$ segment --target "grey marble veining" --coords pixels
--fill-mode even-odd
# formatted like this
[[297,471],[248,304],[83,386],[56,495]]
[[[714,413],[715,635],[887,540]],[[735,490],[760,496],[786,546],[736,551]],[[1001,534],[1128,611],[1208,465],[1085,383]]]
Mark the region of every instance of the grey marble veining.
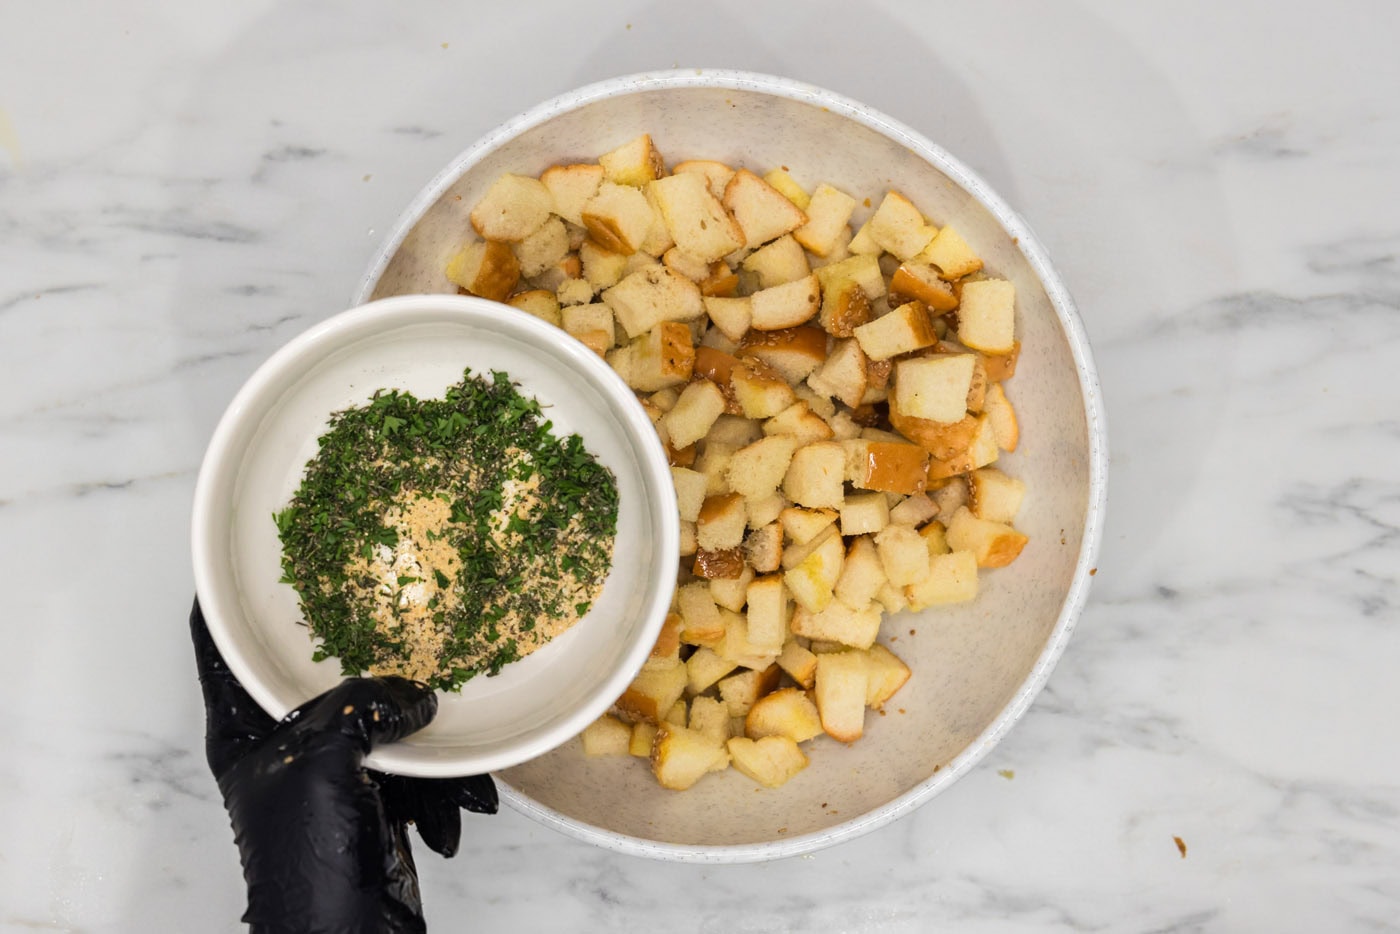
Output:
[[967,161],[1030,220],[1074,290],[1098,358],[1113,439],[1110,513],[1093,597],[1064,658],[1029,714],[976,770],[915,814],[867,837],[804,858],[747,867],[667,865],[601,852],[510,814],[472,820],[457,859],[419,855],[432,930],[783,931],[1400,931],[1400,608],[1400,220],[1400,64],[1393,8],[1379,3],[1238,5],[1188,4],[794,4],[456,5],[136,3],[28,6],[24,26],[0,29],[0,560],[3,568],[0,741],[0,931],[240,930],[243,890],[228,824],[202,760],[202,713],[187,640],[189,500],[203,447],[231,393],[277,345],[343,306],[380,236],[427,178],[488,128],[537,101],[587,81],[643,69],[699,64],[784,73],[857,97],[917,127]]

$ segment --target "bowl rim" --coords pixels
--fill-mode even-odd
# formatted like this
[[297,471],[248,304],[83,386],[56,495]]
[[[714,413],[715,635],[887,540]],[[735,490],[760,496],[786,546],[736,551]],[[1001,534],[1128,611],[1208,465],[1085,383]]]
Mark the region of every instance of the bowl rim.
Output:
[[1046,293],[1065,333],[1078,375],[1086,420],[1089,476],[1085,525],[1073,576],[1052,632],[1026,679],[988,727],[944,767],[897,797],[864,814],[825,829],[780,840],[757,843],[706,845],[664,843],[600,828],[546,807],[501,781],[501,797],[516,811],[576,839],[630,855],[673,861],[714,864],[759,862],[801,855],[865,835],[915,810],[969,771],[1006,735],[1042,690],[1066,646],[1086,602],[1101,542],[1106,507],[1108,456],[1107,425],[1100,384],[1084,325],[1071,295],[1030,225],[975,172],[952,154],[912,127],[856,100],[812,84],[769,74],[729,69],[690,68],[638,72],[595,82],[557,95],[503,122],[460,153],[421,190],[397,219],[373,257],[354,294],[355,302],[366,300],[415,223],[464,172],[513,138],[555,117],[610,98],[660,90],[700,88],[751,91],[823,108],[852,120],[908,148],[943,173],[984,207],[1012,237]]
[[[647,523],[656,530],[658,557],[646,582],[641,614],[643,622],[624,652],[622,662],[591,691],[586,702],[551,725],[523,733],[489,753],[424,757],[406,755],[398,743],[381,746],[366,757],[365,766],[405,776],[444,778],[498,770],[525,762],[571,740],[613,704],[648,658],[669,609],[679,545],[679,520],[673,508],[674,488],[666,454],[645,411],[627,384],[595,353],[547,323],[507,305],[471,296],[439,294],[396,296],[354,306],[313,325],[277,349],[244,382],[219,420],[199,468],[192,507],[191,542],[196,594],[213,594],[220,549],[214,535],[215,495],[225,473],[238,470],[242,452],[231,448],[236,434],[275,378],[324,358],[323,349],[338,336],[368,324],[378,324],[377,334],[416,322],[425,312],[438,319],[478,325],[489,322],[492,330],[550,349],[550,359],[574,372],[583,374],[612,404],[625,431],[640,442],[635,444],[640,480],[656,504],[647,511]],[[278,720],[290,711],[267,686],[232,635],[218,604],[201,602],[207,626],[228,668],[262,709]]]

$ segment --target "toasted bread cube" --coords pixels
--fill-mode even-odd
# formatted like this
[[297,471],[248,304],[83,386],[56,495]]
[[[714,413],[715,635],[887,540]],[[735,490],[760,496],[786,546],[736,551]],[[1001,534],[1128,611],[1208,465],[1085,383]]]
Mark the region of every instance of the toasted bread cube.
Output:
[[826,361],[808,377],[806,384],[815,392],[829,398],[834,398],[853,408],[859,405],[864,397],[868,382],[867,358],[856,339],[839,340]]
[[732,581],[741,578],[747,569],[741,546],[730,549],[718,550],[697,549],[691,572],[696,576],[713,582],[722,581]]
[[1011,352],[1014,346],[1014,311],[1015,289],[1009,281],[997,278],[966,282],[962,287],[961,301],[958,311],[958,340],[970,348],[991,354],[1003,354]]
[[812,274],[807,256],[801,245],[790,235],[784,235],[749,255],[742,263],[743,269],[756,274],[761,290],[806,278]]
[[684,388],[674,408],[663,417],[662,422],[665,426],[672,445],[678,447],[685,447],[705,437],[711,427],[724,411],[725,405],[724,396],[718,386],[706,379],[699,379],[691,382]]
[[666,224],[654,189],[649,185],[642,190],[652,214],[652,220],[648,231],[639,248],[639,256],[643,255],[659,258],[675,246],[675,242]]
[[623,276],[627,260],[626,256],[604,248],[591,240],[586,240],[579,249],[583,277],[595,291],[600,292],[617,284]]
[[833,431],[832,439],[841,442],[858,438],[862,429],[861,425],[857,422],[850,411],[841,410],[826,421]]
[[872,303],[871,312],[871,319],[879,317],[874,304],[887,294],[886,282],[877,257],[869,255],[854,255],[842,261],[819,267],[815,271],[824,290],[844,280],[852,280],[860,286],[868,301]]
[[762,652],[780,653],[788,633],[788,598],[782,576],[774,574],[753,579],[747,589],[747,610],[748,642]]
[[632,734],[631,727],[611,715],[605,714],[583,730],[582,737],[583,753],[590,757],[628,755]]
[[910,302],[880,317],[854,329],[854,335],[869,358],[876,360],[884,360],[938,343],[938,337],[925,306],[916,302]]
[[724,622],[707,583],[700,581],[685,584],[676,589],[676,603],[681,622],[679,637],[683,643],[695,645],[715,645],[724,636]]
[[668,613],[661,630],[649,656],[648,663],[657,660],[664,660],[668,664],[672,661],[679,661],[680,633],[683,626],[682,617],[677,613]]
[[496,301],[505,301],[514,290],[519,280],[520,269],[518,260],[509,246],[501,241],[471,241],[453,255],[446,268],[446,276],[450,281],[474,295]]
[[548,189],[537,179],[506,173],[497,178],[471,212],[470,221],[477,233],[487,240],[514,243],[522,241],[535,232],[549,218],[553,205],[553,200]]
[[730,738],[731,719],[726,705],[717,699],[702,695],[693,698],[690,706],[688,728],[704,735],[721,744]]
[[664,252],[662,263],[673,271],[694,281],[698,284],[710,275],[711,264],[705,261],[686,253],[679,247],[674,246]]
[[887,581],[877,593],[876,600],[889,613],[898,613],[910,606],[905,592],[905,588],[897,587]]
[[815,640],[838,642],[843,645],[861,649],[868,648],[874,641],[878,634],[882,617],[881,607],[871,602],[860,608],[853,608],[838,600],[832,600],[821,611],[813,611],[799,605],[794,611],[791,624],[793,634]]
[[927,481],[928,453],[918,446],[903,441],[895,442],[873,441],[862,437],[841,442],[846,456],[845,479],[857,488],[909,495],[923,491]]
[[779,518],[787,535],[795,544],[803,545],[816,539],[818,535],[824,532],[837,521],[839,514],[837,510],[831,508],[807,509],[796,507],[790,507],[783,510]]
[[749,328],[752,317],[752,302],[748,296],[736,297],[723,297],[705,296],[703,300],[704,308],[714,326],[729,339],[736,341],[741,340]]
[[844,545],[839,535],[831,534],[823,539],[822,543],[784,573],[783,580],[789,593],[800,608],[810,612],[818,612],[828,607],[834,597],[834,587],[841,574],[845,555]]
[[956,552],[961,551],[972,552],[979,567],[1002,567],[1011,563],[1021,552],[1028,540],[1027,536],[1005,523],[978,518],[965,507],[956,512],[947,528],[946,537],[948,546]]
[[805,210],[811,201],[811,197],[792,177],[784,168],[778,168],[770,171],[763,176],[763,180],[780,192],[799,208]]
[[617,708],[632,717],[659,723],[683,694],[687,681],[687,668],[677,660],[674,664],[664,664],[644,667],[616,703]]
[[514,245],[514,251],[520,264],[521,276],[533,277],[556,265],[570,252],[567,233],[563,221],[557,217],[551,216],[532,233]]
[[[684,324],[677,322],[663,322],[641,337],[633,341],[626,380],[631,387],[643,391],[654,391],[685,383],[692,375],[694,363],[694,349],[690,343],[690,333]],[[609,363],[616,366],[610,356]],[[679,443],[676,448],[687,446]]]
[[645,241],[655,221],[654,211],[644,194],[636,188],[604,180],[595,195],[584,204],[580,212],[580,220],[591,236],[599,245],[616,253],[629,255],[637,252]]
[[977,518],[996,522],[1011,523],[1019,509],[1025,493],[1025,483],[992,467],[985,467],[973,471],[969,478],[971,511]]
[[752,419],[766,419],[781,413],[796,401],[795,394],[784,378],[759,360],[745,359],[731,371],[730,384],[736,400],[745,416]]
[[764,437],[760,422],[740,416],[726,414],[719,417],[706,435],[706,440],[711,442],[718,441],[742,449]]
[[796,240],[804,247],[819,256],[824,257],[828,255],[843,232],[857,204],[856,199],[827,184],[822,184],[813,192],[805,211],[808,221],[792,233]]
[[945,313],[958,307],[959,299],[950,285],[939,276],[937,269],[930,264],[911,261],[900,265],[890,280],[889,291],[892,302],[920,301],[936,313]]
[[847,651],[817,655],[814,697],[824,732],[841,742],[852,742],[862,737],[866,705],[868,678],[868,663],[864,652]]
[[746,335],[738,353],[739,357],[756,357],[777,372],[791,385],[795,385],[807,377],[826,358],[827,334],[819,328],[808,326],[801,326],[770,332],[752,330]]
[[[637,376],[636,358],[637,348],[633,343],[627,343],[607,352],[604,357],[608,365],[631,387],[635,389],[635,380]],[[659,413],[652,420],[655,425],[659,420]]]
[[843,486],[845,471],[845,454],[840,442],[818,441],[797,450],[794,454],[783,482],[783,494],[794,503],[812,508],[838,508],[843,502]]
[[747,506],[752,500],[746,500],[746,516],[752,529],[744,539],[745,561],[759,574],[771,573],[780,569],[783,552],[783,534],[781,524],[776,521],[771,521],[756,527],[752,527],[752,513]]
[[685,321],[697,318],[704,314],[705,309],[698,285],[660,265],[654,265],[630,274],[603,293],[603,298],[610,306],[629,338],[635,338],[663,322]]
[[982,268],[983,264],[958,232],[952,226],[944,226],[918,256],[917,261],[931,264],[939,270],[943,278],[950,280],[959,278],[978,271]]
[[697,520],[697,541],[699,548],[709,550],[722,550],[740,547],[748,523],[743,498],[739,493],[729,493],[710,497],[705,500]]
[[761,290],[751,295],[751,328],[762,331],[776,331],[795,327],[804,323],[816,314],[820,306],[820,286],[815,274],[804,278]]
[[736,449],[731,445],[707,440],[700,445],[700,452],[693,468],[707,478],[706,493],[710,496],[729,491],[727,469]]
[[761,178],[746,169],[740,169],[734,173],[725,189],[723,203],[741,229],[744,237],[744,246],[754,249],[807,223],[808,219],[806,213],[780,192]]
[[907,260],[917,255],[927,247],[937,233],[936,229],[926,223],[918,208],[899,192],[891,190],[886,195],[867,225],[870,237],[884,249],[902,261]]
[[700,646],[685,663],[687,674],[687,691],[693,696],[705,691],[738,667],[733,661],[723,658],[709,646]]
[[730,715],[734,717],[745,717],[755,702],[775,689],[782,671],[774,664],[762,670],[744,670],[723,679],[718,682],[720,696],[729,708]]
[[560,283],[556,290],[556,296],[562,306],[583,304],[590,303],[594,296],[594,292],[586,280],[575,278],[569,278]]
[[705,497],[707,481],[704,475],[692,469],[681,467],[671,467],[673,483],[677,496],[679,516],[683,520],[693,522],[697,520]]
[[1019,425],[1013,408],[1000,383],[992,383],[988,389],[984,404],[984,411],[988,417],[995,442],[1001,450],[1014,451],[1019,443]]
[[728,740],[727,748],[734,768],[761,785],[770,788],[779,788],[808,765],[808,758],[791,738],[784,736],[768,736],[755,741],[745,737],[734,737]]
[[894,397],[900,412],[908,416],[946,423],[958,422],[967,416],[967,400],[976,364],[976,357],[972,354],[941,354],[900,360],[894,366]]
[[850,278],[826,279],[823,289],[822,303],[819,315],[819,323],[824,330],[836,337],[845,338],[853,336],[855,328],[868,323],[872,316],[871,304],[864,290],[858,282]]
[[910,608],[917,611],[931,606],[972,601],[977,596],[978,585],[976,556],[970,551],[953,551],[948,553],[929,556],[929,570],[923,579],[903,589]]
[[[943,459],[936,454],[930,459],[928,475],[929,482],[934,482],[983,467],[998,459],[998,449],[988,416],[984,414],[971,419],[971,435],[964,450]],[[938,423],[924,422],[925,426]]]
[[662,722],[672,724],[683,727],[687,726],[688,720],[688,713],[686,700],[682,698],[676,701],[676,702],[665,716]]
[[724,746],[716,743],[710,736],[670,723],[664,723],[658,726],[650,759],[652,770],[659,784],[671,790],[684,790],[691,787],[706,774],[724,767],[728,761],[728,753]]
[[760,498],[773,493],[784,479],[797,446],[796,440],[789,436],[774,435],[765,437],[735,452],[728,465],[727,472],[728,485],[731,489],[747,497]]
[[664,160],[656,149],[649,134],[643,134],[599,157],[599,162],[609,181],[621,185],[641,187],[665,174]]
[[656,202],[667,229],[678,248],[706,264],[717,261],[743,244],[743,231],[709,190],[704,176],[696,173],[683,173],[656,180],[649,185],[649,192]]
[[713,599],[720,607],[738,613],[744,608],[747,597],[747,588],[755,576],[753,569],[741,561],[741,569],[736,576],[709,580],[709,585]]
[[874,541],[869,536],[863,535],[850,542],[841,574],[834,588],[834,597],[847,607],[858,610],[870,606],[887,581]]
[[695,522],[682,520],[679,524],[679,546],[678,553],[682,556],[694,556],[698,549],[698,543]]
[[714,649],[719,655],[741,667],[753,670],[763,670],[774,663],[780,651],[778,648],[767,648],[756,645],[750,640],[747,618],[743,613],[727,610],[720,610],[725,620],[726,631],[725,636]]
[[883,492],[845,495],[840,507],[840,531],[843,536],[855,536],[878,532],[889,524],[889,513],[888,502]]
[[[746,507],[748,515],[748,524],[751,529],[759,529],[778,522],[781,512],[789,506],[785,497],[778,491],[764,498],[746,500]],[[755,570],[759,570],[758,565],[753,565]]]
[[918,418],[905,412],[901,406],[902,396],[896,392],[889,399],[889,418],[892,425],[898,432],[927,451],[937,460],[949,460],[966,453],[976,435],[979,417],[966,413],[950,423]]
[[561,310],[556,297],[552,292],[540,288],[516,293],[510,297],[507,303],[511,306],[558,327],[562,326]]
[[[799,743],[809,740],[822,733],[820,717],[815,705],[803,690],[795,688],[784,688],[773,692],[759,699],[749,711],[744,721],[745,735],[753,739],[769,736],[785,736]],[[816,657],[808,652],[814,674]]]
[[883,248],[871,237],[869,220],[867,220],[854,234],[848,245],[848,250],[850,254],[879,256],[883,252]]
[[604,170],[600,165],[592,164],[553,165],[542,173],[539,180],[550,194],[552,211],[571,224],[582,226],[582,207],[595,196],[604,178]]
[[604,303],[591,303],[584,305],[575,305],[561,310],[561,326],[566,332],[581,339],[586,335],[593,333],[600,333],[606,336],[603,351],[613,347],[615,331],[612,310]]
[[908,526],[898,525],[888,525],[874,538],[878,553],[886,576],[891,584],[900,587],[916,583],[925,577],[929,570],[927,546],[917,532]]
[[710,193],[717,199],[722,199],[725,188],[734,174],[734,169],[727,164],[711,160],[685,160],[675,165],[672,169],[672,174],[697,174],[705,179]]
[[799,447],[832,438],[833,432],[829,424],[813,411],[807,400],[799,400],[763,423],[764,434],[772,436],[787,436],[795,439]]
[[910,679],[911,672],[907,665],[886,647],[876,643],[867,650],[867,666],[868,678],[866,702],[867,706],[879,709]]
[[632,723],[628,751],[631,756],[643,758],[649,758],[654,741],[657,728],[655,724],[644,720]]
[[918,529],[920,537],[924,539],[929,555],[933,556],[948,553],[951,549],[946,542],[946,528],[940,521],[933,521]]
[[836,404],[831,398],[816,391],[809,384],[803,383],[794,387],[794,392],[798,400],[806,402],[810,410],[825,421],[833,417],[837,412]]
[[917,527],[934,518],[938,512],[938,506],[927,494],[917,493],[908,496],[896,506],[890,509],[890,522]]
[[815,678],[816,656],[800,642],[790,638],[785,644],[777,662],[780,668],[804,689],[811,689]]
[[721,260],[711,264],[708,273],[699,283],[703,295],[709,297],[734,297],[738,289],[740,281],[738,274],[725,262]]
[[945,526],[950,522],[957,511],[967,506],[970,500],[970,486],[963,477],[953,477],[942,481],[930,492],[930,496],[937,508],[935,518]]

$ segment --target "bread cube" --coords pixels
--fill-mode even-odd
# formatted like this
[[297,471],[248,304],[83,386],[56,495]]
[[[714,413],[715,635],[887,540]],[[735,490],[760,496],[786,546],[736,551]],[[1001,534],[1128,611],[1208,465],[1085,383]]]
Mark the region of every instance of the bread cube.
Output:
[[813,192],[805,209],[807,222],[792,233],[795,239],[804,247],[816,255],[824,257],[828,255],[843,232],[857,203],[854,198],[827,184],[822,184]]
[[684,790],[690,788],[704,775],[723,768],[728,764],[728,753],[724,746],[716,743],[710,736],[670,723],[664,723],[658,726],[650,759],[652,770],[659,784],[671,790]]
[[761,331],[776,331],[795,327],[806,322],[818,312],[820,299],[820,286],[815,274],[804,278],[760,290],[751,295],[751,328]]
[[852,408],[861,404],[868,382],[867,358],[856,339],[839,340],[825,362],[807,378],[806,384],[814,391],[828,398],[835,398]]
[[706,498],[697,520],[697,541],[699,548],[709,550],[724,550],[738,547],[742,544],[747,525],[743,497],[736,492]]
[[797,507],[787,507],[780,515],[780,521],[787,535],[795,544],[803,545],[816,539],[818,535],[828,530],[838,520],[839,512],[831,508],[809,509]]
[[919,533],[906,525],[888,525],[874,539],[887,580],[895,586],[900,587],[916,583],[927,575],[929,569],[927,548]]
[[664,660],[668,665],[672,661],[679,661],[680,633],[683,626],[682,617],[677,613],[668,613],[648,659],[648,664],[656,660]]
[[731,371],[730,384],[736,401],[745,416],[752,419],[765,419],[777,415],[793,405],[796,400],[793,390],[782,376],[758,359],[744,359]]
[[644,667],[616,703],[617,708],[632,717],[659,723],[681,697],[687,682],[687,668],[677,660],[674,664]]
[[682,520],[679,524],[679,542],[678,555],[683,556],[694,556],[698,548],[698,542],[695,522]]
[[656,202],[665,225],[677,247],[689,255],[708,264],[720,259],[743,244],[743,231],[721,204],[710,192],[704,176],[696,173],[685,173],[662,178],[650,183],[648,192]]
[[887,581],[874,541],[867,535],[863,535],[850,542],[840,576],[833,590],[835,598],[846,606],[858,610],[870,606]]
[[533,277],[556,265],[570,252],[568,235],[562,220],[551,215],[536,230],[514,245],[514,251],[520,264],[522,276]]
[[[761,423],[738,415],[724,414],[717,419],[706,436],[707,441],[724,443],[741,449],[764,437]],[[699,367],[699,355],[697,351],[697,370]]]
[[904,593],[910,608],[916,611],[932,606],[972,601],[977,595],[978,585],[976,556],[970,551],[953,551],[948,553],[930,556],[928,573],[919,581],[904,588]]
[[685,521],[695,522],[698,518],[701,506],[705,498],[707,481],[704,475],[692,469],[672,466],[671,473],[677,497],[679,517]]
[[800,209],[806,209],[810,202],[811,197],[792,177],[784,168],[778,168],[770,171],[763,176],[763,180],[780,192],[791,201]]
[[840,507],[840,531],[843,536],[853,536],[879,532],[889,523],[889,512],[887,499],[882,492],[851,494],[845,496]]
[[781,672],[777,665],[773,664],[762,670],[744,670],[723,679],[718,683],[720,696],[727,706],[732,717],[745,717],[756,702],[776,688]]
[[[625,379],[632,388],[643,391],[654,391],[682,384],[689,380],[694,367],[694,349],[691,345],[689,329],[679,322],[662,322],[632,343]],[[613,364],[613,357],[609,356],[609,363]],[[686,447],[682,443],[676,447]],[[721,411],[723,401],[721,394]]]
[[691,571],[695,576],[715,582],[720,581],[731,581],[740,579],[747,568],[741,546],[730,549],[718,550],[697,549]]
[[710,647],[700,646],[685,663],[687,678],[687,692],[692,695],[697,695],[705,691],[738,667],[735,663],[722,657]]
[[753,500],[746,500],[746,512],[748,523],[751,529],[744,541],[745,561],[759,574],[771,573],[781,568],[781,562],[784,551],[782,526],[777,520],[754,526],[754,512],[750,505]]
[[871,236],[869,219],[854,233],[848,245],[849,254],[878,256],[885,251]]
[[826,358],[827,336],[822,329],[810,326],[800,326],[776,331],[751,330],[744,338],[737,357],[756,357],[781,375],[791,385],[795,385],[807,377]]
[[833,529],[818,545],[784,573],[783,578],[787,591],[801,608],[811,612],[822,611],[832,602],[835,585],[840,576],[845,556],[845,549],[841,538]]
[[852,742],[862,737],[868,684],[868,664],[864,652],[849,651],[818,655],[816,668],[814,697],[824,731],[838,741]]
[[620,185],[606,180],[601,183],[596,194],[583,205],[580,211],[580,220],[591,236],[599,245],[614,252],[629,255],[637,252],[647,238],[655,219],[654,212],[645,195],[638,189],[627,185]]
[[642,190],[652,216],[648,230],[639,247],[639,253],[636,261],[640,262],[642,255],[659,258],[675,246],[675,242],[665,222],[655,190],[649,185]]
[[[815,705],[803,690],[792,688],[783,688],[758,699],[749,711],[744,721],[745,735],[754,740],[769,736],[785,736],[798,743],[814,738],[822,732],[820,717]],[[815,669],[815,656],[812,656],[812,664]]]
[[816,655],[796,640],[788,639],[777,661],[778,666],[805,690],[813,687],[815,677]]
[[724,622],[707,583],[702,581],[685,584],[677,588],[676,605],[681,621],[679,637],[685,644],[714,646],[724,635]]
[[886,647],[876,643],[867,650],[867,671],[868,677],[866,703],[868,707],[879,709],[907,682],[912,673],[907,665]]
[[920,447],[903,441],[893,442],[875,441],[859,438],[842,442],[845,459],[845,479],[857,488],[909,495],[923,491],[927,481],[928,453]]
[[910,302],[881,317],[855,328],[853,333],[868,357],[875,360],[884,360],[909,352],[931,346],[938,342],[938,337],[925,306],[916,302]]
[[747,636],[749,644],[760,652],[776,655],[780,653],[788,633],[788,597],[781,575],[772,574],[755,578],[747,587]]
[[807,223],[808,216],[782,193],[746,168],[734,172],[724,191],[723,203],[743,232],[744,246],[754,249]]
[[901,360],[894,366],[894,398],[900,412],[908,416],[946,423],[958,422],[967,415],[967,400],[976,363],[975,354],[940,354]]
[[1000,449],[1010,452],[1015,450],[1019,441],[1019,426],[1014,410],[1000,383],[992,383],[988,388],[984,403],[984,411],[988,418],[995,442]]
[[586,727],[581,735],[584,754],[589,757],[610,756],[623,756],[628,755],[632,733],[631,727],[611,715],[605,714]]
[[535,232],[549,218],[553,205],[553,200],[548,189],[537,179],[506,173],[497,178],[471,212],[470,221],[477,233],[488,241],[520,242]]
[[993,467],[985,467],[976,470],[969,476],[970,496],[969,504],[973,515],[980,519],[1006,523],[1012,522],[1020,507],[1025,491],[1025,482],[1012,477]]
[[561,327],[563,322],[559,303],[553,292],[542,289],[532,289],[516,293],[509,298],[507,302],[510,306],[526,312],[557,327]]
[[770,788],[779,788],[808,765],[808,758],[791,738],[784,736],[768,736],[756,741],[745,737],[734,737],[728,740],[727,748],[734,768],[760,784]]
[[1027,536],[1005,523],[979,518],[965,507],[956,512],[947,528],[946,539],[949,547],[956,552],[963,551],[973,553],[979,567],[1002,567],[1008,565],[1018,557],[1028,540]]
[[766,435],[791,437],[801,447],[820,441],[824,441],[832,437],[833,432],[829,424],[812,410],[811,405],[805,400],[799,400],[763,423],[763,430]]
[[[819,267],[815,271],[824,290],[843,280],[855,281],[861,288],[868,300],[873,304],[887,294],[885,277],[880,267],[877,257],[870,255],[854,255],[842,261]],[[872,319],[878,317],[872,304]]]
[[756,274],[761,290],[806,278],[812,273],[804,248],[790,235],[784,235],[749,255],[742,263],[743,269]]
[[917,527],[922,525],[935,517],[938,512],[938,506],[927,494],[917,493],[908,496],[896,506],[890,509],[890,521],[896,523]]
[[891,278],[889,285],[890,301],[898,303],[913,301],[921,302],[934,312],[941,314],[958,308],[959,300],[952,287],[940,277],[937,269],[930,264],[911,261],[900,265]]
[[627,256],[608,250],[591,240],[586,240],[579,249],[583,277],[595,292],[600,292],[613,286],[621,280],[626,266]]
[[747,497],[758,498],[772,494],[784,480],[797,447],[797,441],[790,436],[772,435],[758,440],[736,452],[730,460],[727,471],[728,484],[731,489]]
[[834,642],[860,649],[868,648],[874,641],[878,634],[883,613],[879,605],[870,603],[858,608],[853,608],[839,600],[832,600],[820,611],[814,611],[800,605],[795,608],[791,624],[793,634],[811,639]]
[[674,246],[664,252],[662,259],[663,265],[675,272],[698,283],[710,276],[711,263],[690,255],[677,246]]
[[936,229],[926,223],[918,208],[899,192],[893,190],[888,192],[866,226],[872,240],[901,261],[907,260],[917,255],[927,247],[937,233]]
[[905,592],[905,588],[897,587],[887,581],[877,593],[876,600],[889,613],[898,613],[910,606]]
[[[971,435],[964,450],[948,458],[941,458],[936,454],[930,459],[928,477],[930,482],[969,472],[994,462],[998,456],[998,449],[988,416],[984,414],[971,419]],[[924,422],[925,425],[935,425],[939,423]]]
[[518,259],[508,245],[502,242],[489,241],[473,241],[465,245],[452,256],[446,268],[446,275],[449,280],[471,294],[495,301],[504,301],[514,290],[519,280],[520,270]]
[[978,271],[982,268],[983,264],[958,232],[952,226],[944,226],[915,260],[936,266],[943,278],[950,280],[959,278]]
[[655,724],[648,721],[642,720],[632,724],[628,752],[632,757],[649,758],[654,741],[657,728]]
[[845,473],[845,453],[840,443],[828,441],[818,441],[800,448],[794,453],[783,482],[783,494],[794,503],[813,508],[838,508],[843,502],[843,485]]
[[729,339],[736,341],[741,340],[749,329],[752,318],[752,301],[748,296],[730,297],[706,296],[703,300],[704,309],[714,326]]
[[582,207],[595,196],[604,177],[604,170],[600,165],[592,164],[553,165],[542,173],[539,180],[550,194],[552,211],[571,224],[582,226]]
[[727,475],[728,466],[736,449],[731,445],[707,440],[700,444],[700,451],[693,468],[707,478],[706,492],[709,496],[729,491]]
[[929,555],[933,556],[948,553],[952,549],[947,545],[945,525],[938,521],[932,521],[918,529],[919,535],[925,542]]
[[635,338],[663,322],[689,321],[704,315],[705,307],[698,285],[660,265],[654,265],[630,274],[602,293],[604,300],[613,310],[618,322],[630,338]]
[[655,147],[649,134],[643,134],[599,157],[599,162],[609,181],[621,185],[640,187],[666,174],[664,160]]
[[723,743],[729,739],[731,719],[726,705],[717,699],[703,695],[694,697],[691,701],[687,725],[690,730],[700,733],[719,743]]
[[674,408],[663,416],[662,422],[674,447],[685,447],[705,437],[709,430],[725,409],[725,398],[718,386],[706,379],[697,379],[685,386]]
[[826,279],[823,290],[822,303],[819,314],[819,322],[822,328],[835,337],[845,338],[853,336],[855,328],[867,323],[872,318],[872,308],[868,297],[858,282],[850,278]]
[[560,283],[556,290],[556,295],[561,305],[570,305],[585,304],[592,301],[594,294],[592,288],[585,280],[576,278],[569,278]]
[[614,344],[615,331],[612,311],[605,303],[592,303],[584,305],[575,305],[561,310],[561,326],[566,332],[582,340],[588,335],[597,334],[602,335],[603,344],[601,352],[611,348]]
[[998,279],[988,279],[968,282],[962,286],[961,302],[958,311],[958,340],[973,349],[992,354],[1003,354],[1011,352],[1014,345],[1014,311],[1015,289],[1009,281]]
[[672,174],[683,174],[692,173],[697,174],[705,179],[710,193],[717,199],[722,199],[726,186],[734,174],[734,169],[726,164],[711,160],[686,160],[672,167]]

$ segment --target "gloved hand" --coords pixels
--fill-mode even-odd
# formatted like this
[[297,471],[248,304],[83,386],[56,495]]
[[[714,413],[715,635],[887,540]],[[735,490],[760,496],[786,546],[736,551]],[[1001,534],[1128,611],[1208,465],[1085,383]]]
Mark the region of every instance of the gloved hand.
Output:
[[362,768],[362,760],[376,744],[394,742],[424,727],[436,713],[436,696],[423,685],[399,677],[349,679],[276,721],[263,712],[229,671],[211,637],[196,600],[190,622],[206,709],[206,754],[232,822],[249,892],[245,921],[257,932],[416,932],[425,931],[417,878],[405,826],[412,820],[427,846],[448,858],[457,851],[461,827],[460,809],[493,814],[499,804],[490,776],[437,780],[382,775]]

